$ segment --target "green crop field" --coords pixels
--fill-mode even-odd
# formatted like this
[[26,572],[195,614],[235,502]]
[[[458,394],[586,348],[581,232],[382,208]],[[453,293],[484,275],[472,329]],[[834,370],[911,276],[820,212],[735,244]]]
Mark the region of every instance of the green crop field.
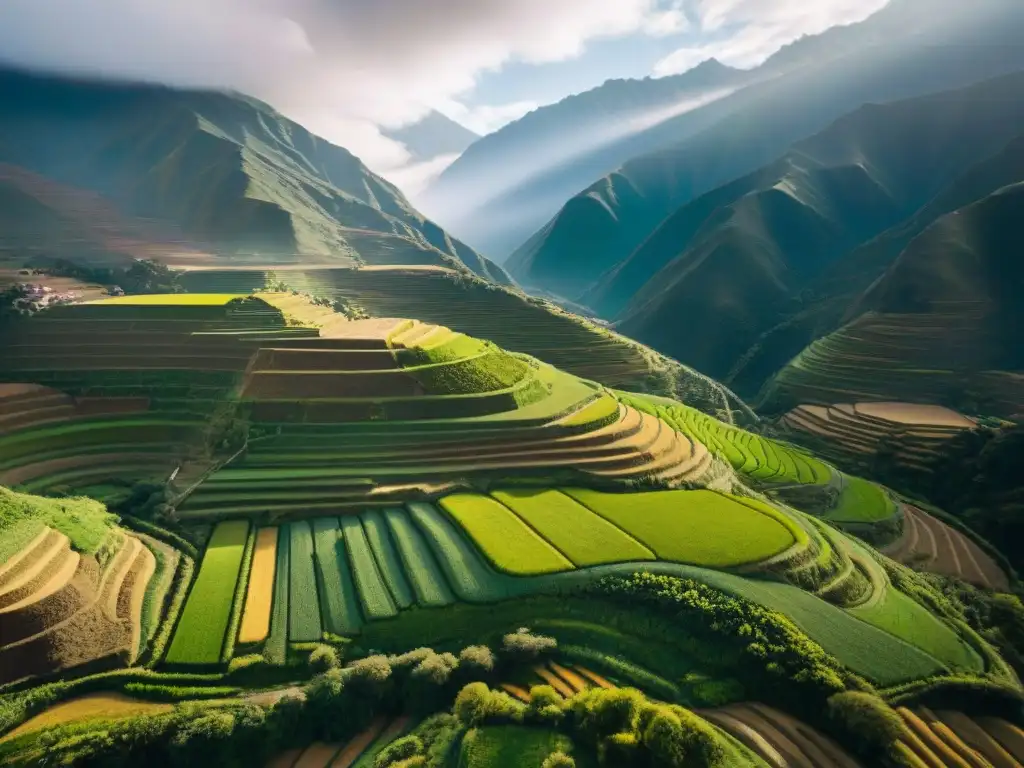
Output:
[[617,396],[626,404],[651,415],[659,417],[675,429],[699,441],[720,458],[728,462],[733,468],[754,479],[775,484],[828,484],[834,472],[826,464],[804,452],[780,442],[738,429],[692,408],[678,403],[669,405],[669,401],[650,399],[640,394],[617,392]]
[[844,475],[844,487],[836,507],[828,513],[827,520],[837,523],[870,523],[892,518],[896,513],[895,504],[881,488],[875,484],[858,477]]
[[327,631],[337,635],[352,635],[358,633],[362,625],[362,617],[357,593],[350,569],[338,518],[316,518],[312,520],[314,535],[318,581],[321,586],[320,603],[323,626]]
[[657,559],[654,553],[622,530],[569,497],[557,490],[530,490],[493,491],[492,496],[511,510],[578,567],[607,563],[649,560]]
[[783,515],[753,501],[705,490],[614,494],[584,489],[566,489],[565,493],[649,547],[660,559],[680,563],[721,568],[757,563],[780,553],[798,541],[799,529],[793,523],[785,524]]
[[341,519],[342,533],[355,584],[366,619],[371,620],[393,617],[397,614],[397,608],[379,570],[358,517],[346,516]]
[[431,505],[424,503],[408,503],[408,508],[411,516],[419,528],[442,568],[452,589],[459,598],[471,602],[488,602],[502,599],[508,596],[504,578],[491,569],[483,560],[478,551],[464,534],[452,523],[450,518]]
[[146,294],[115,297],[95,300],[83,303],[90,306],[223,306],[236,299],[249,298],[245,294],[219,294],[181,293],[179,294]]
[[277,554],[275,568],[275,576],[270,631],[263,649],[263,655],[271,664],[284,665],[287,659],[289,611],[290,569],[290,526],[282,525],[278,529]]
[[198,575],[190,593],[165,661],[171,664],[219,664],[226,630],[230,619],[236,584],[248,536],[249,523],[245,521],[222,522],[217,526],[206,549]]
[[370,510],[361,515],[365,535],[383,578],[397,607],[402,610],[410,607],[414,601],[414,594],[405,574],[400,557],[391,538],[386,521],[382,513],[377,510]]
[[500,570],[515,575],[528,575],[559,572],[573,568],[573,564],[505,506],[491,498],[469,494],[455,494],[441,499],[440,504],[466,531],[492,563]]
[[537,727],[503,725],[478,728],[467,733],[463,741],[458,764],[460,768],[540,768],[548,754],[557,751],[574,754],[577,759],[575,764],[581,768],[592,766],[593,762],[574,753],[572,739],[555,731]]
[[290,523],[289,638],[290,642],[311,642],[321,640],[322,633],[316,576],[314,564],[314,542],[309,523],[305,521]]
[[415,593],[417,604],[424,607],[449,605],[456,600],[435,557],[419,530],[409,517],[405,510],[392,508],[385,510],[384,514],[402,564]]

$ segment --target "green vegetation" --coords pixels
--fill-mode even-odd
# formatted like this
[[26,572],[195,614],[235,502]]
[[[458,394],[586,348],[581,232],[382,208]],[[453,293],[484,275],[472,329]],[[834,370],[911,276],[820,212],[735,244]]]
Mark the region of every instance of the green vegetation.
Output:
[[572,562],[578,568],[606,563],[655,560],[653,552],[615,526],[558,490],[526,490],[493,491],[491,495],[511,510]]
[[381,575],[358,517],[346,516],[341,519],[342,533],[355,584],[365,617],[369,620],[386,618],[396,615],[397,609],[390,593]]
[[834,471],[819,460],[792,446],[733,427],[687,405],[649,398],[635,393],[617,392],[619,399],[626,404],[662,419],[676,430],[701,442],[718,457],[749,478],[774,485],[793,484],[823,485],[829,483]]
[[539,727],[505,725],[484,727],[471,729],[463,739],[459,763],[460,768],[548,768],[544,761],[554,752],[573,753],[573,742],[569,737],[560,733]]
[[322,633],[319,602],[317,595],[317,579],[314,566],[314,543],[310,524],[304,520],[289,524],[290,555],[289,560],[290,575],[289,616],[289,641],[294,642],[314,642],[320,640]]
[[106,539],[117,518],[108,512],[102,504],[88,498],[52,499],[16,492],[0,486],[0,563],[4,562],[29,543],[47,526],[58,530],[69,538],[74,549],[87,554],[95,553]]
[[386,521],[382,513],[376,510],[371,510],[361,514],[364,532],[382,576],[398,609],[408,609],[413,603],[415,598],[411,587],[402,566],[402,562],[389,533]]
[[197,665],[211,665],[220,663],[225,634],[230,620],[240,568],[248,538],[249,524],[243,520],[220,523],[215,530],[206,549],[198,575],[191,591],[167,654],[166,662],[170,664]]
[[289,613],[290,567],[290,525],[281,525],[278,529],[278,534],[270,631],[263,648],[263,656],[272,664],[280,666],[285,664],[287,660]]
[[451,605],[455,598],[436,559],[420,532],[403,509],[386,509],[385,514],[390,531],[398,550],[401,562],[415,592],[417,604],[424,607]]
[[532,529],[502,504],[488,497],[465,494],[455,494],[441,499],[440,504],[469,534],[492,563],[500,570],[515,575],[528,575],[559,572],[573,567],[571,562],[548,544]]
[[208,307],[218,307],[225,306],[236,300],[248,298],[244,295],[238,294],[169,293],[165,294],[131,295],[85,302],[86,306],[156,306],[179,307],[197,306]]
[[827,520],[836,523],[868,523],[884,521],[893,517],[896,513],[895,502],[877,485],[858,477],[844,476],[844,487],[836,507],[828,513]]
[[323,628],[329,632],[338,635],[352,635],[358,633],[362,623],[358,597],[346,553],[346,543],[342,537],[340,524],[337,518],[314,518],[312,521],[314,536],[318,582],[321,588],[320,600]]
[[661,560],[721,568],[760,562],[780,553],[796,543],[801,532],[806,542],[806,535],[782,514],[760,502],[703,490],[614,494],[582,489],[566,489],[568,495],[635,538],[656,553]]

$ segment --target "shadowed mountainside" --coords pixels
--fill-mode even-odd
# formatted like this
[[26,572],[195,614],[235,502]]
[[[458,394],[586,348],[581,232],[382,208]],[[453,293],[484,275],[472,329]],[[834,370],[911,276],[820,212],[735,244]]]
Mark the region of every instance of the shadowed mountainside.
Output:
[[[568,201],[560,211],[511,256],[506,266],[523,284],[536,285],[577,299],[607,271],[629,256],[672,212],[705,193],[772,161],[794,142],[812,134],[866,102],[890,101],[955,88],[1024,67],[1024,53],[1015,42],[1024,23],[1024,6],[1007,0],[986,0],[968,10],[950,4],[937,14],[933,3],[923,10],[917,0],[895,4],[873,17],[872,28],[885,27],[889,38],[841,55],[757,84],[716,103],[712,108],[732,111],[671,147],[633,158]],[[910,32],[904,22],[915,6],[920,16]],[[696,121],[705,109],[685,117]]]
[[327,262],[343,259],[381,263],[426,263],[467,266],[482,275],[507,283],[507,275],[413,209],[398,189],[366,168],[353,154],[312,134],[264,104],[244,96],[222,92],[178,90],[160,86],[78,80],[1,69],[0,100],[5,106],[0,122],[0,161],[21,167],[66,186],[104,196],[127,216],[157,219],[175,225],[189,238],[225,253],[258,255],[275,260],[299,257]]
[[[988,179],[983,171],[1019,132],[1024,113],[1024,74],[1016,74],[955,91],[890,104],[865,106],[795,147],[781,159],[756,172],[702,196],[676,211],[627,259],[606,275],[582,300],[603,315],[620,318],[619,329],[714,376],[725,376],[762,334],[801,311],[813,295],[832,300],[866,286],[894,260],[904,244],[957,200],[964,205],[1014,180],[1008,163],[999,163],[997,176]],[[710,323],[698,334],[680,333],[688,318],[706,318]],[[842,317],[845,305],[832,307],[833,317]],[[839,281],[831,272],[840,272],[847,277]],[[774,361],[780,367],[789,357]]]

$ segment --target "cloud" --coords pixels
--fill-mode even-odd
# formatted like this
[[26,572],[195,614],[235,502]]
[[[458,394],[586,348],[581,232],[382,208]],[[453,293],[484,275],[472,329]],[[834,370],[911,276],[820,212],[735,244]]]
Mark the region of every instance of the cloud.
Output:
[[746,68],[757,66],[782,47],[805,35],[818,34],[833,26],[859,22],[881,9],[890,0],[696,0],[692,13],[701,36],[705,41],[676,50],[657,63],[653,72],[659,76],[681,73],[712,57],[732,66]]
[[[379,169],[403,162],[403,148],[380,135],[375,126],[415,120],[433,106],[459,97],[472,89],[479,74],[513,60],[539,64],[580,56],[590,40],[634,33],[666,34],[686,23],[677,0],[619,0],[597,3],[592,0],[265,0],[178,0],[156,3],[149,0],[1,0],[0,5],[0,56],[8,61],[33,66],[146,79],[178,85],[230,87],[262,99],[326,137],[354,150]],[[493,123],[522,104],[483,108],[474,118],[482,125]]]
[[454,120],[480,135],[486,135],[538,108],[540,104],[534,101],[519,101],[496,105],[485,105],[468,107],[454,99],[440,106],[442,110]]

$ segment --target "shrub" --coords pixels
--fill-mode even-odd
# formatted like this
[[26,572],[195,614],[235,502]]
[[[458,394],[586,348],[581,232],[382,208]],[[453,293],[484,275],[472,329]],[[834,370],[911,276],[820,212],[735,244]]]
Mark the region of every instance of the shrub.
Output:
[[341,664],[337,650],[329,645],[323,644],[319,644],[309,655],[308,663],[311,670],[316,674],[324,673],[330,670],[339,668]]
[[340,672],[340,679],[347,685],[362,696],[379,701],[389,692],[393,673],[392,666],[386,656],[379,655],[364,658],[350,664]]
[[574,726],[580,733],[595,743],[605,736],[617,733],[636,731],[639,713],[645,701],[643,694],[634,689],[626,688],[610,690],[597,688],[583,691],[575,696],[570,705]]
[[488,714],[491,694],[490,688],[483,682],[469,684],[460,691],[455,701],[453,712],[462,724],[468,727],[474,727],[483,723]]
[[424,750],[424,745],[421,739],[414,735],[410,735],[399,739],[389,745],[377,755],[373,764],[375,768],[386,768],[394,764],[422,754]]
[[723,758],[724,751],[717,735],[711,726],[690,711],[674,705],[652,706],[648,707],[649,716],[644,718],[647,722],[642,738],[643,743],[658,763],[670,766],[715,765]]
[[493,671],[495,664],[495,658],[493,653],[489,647],[480,645],[464,647],[459,655],[459,666],[465,670],[470,671],[480,675],[484,675]]
[[503,637],[502,650],[514,661],[526,661],[533,660],[544,654],[552,652],[557,648],[557,641],[551,637],[532,634],[528,628],[520,628],[516,632],[507,634]]
[[850,691],[833,695],[828,700],[827,710],[829,718],[841,729],[851,734],[846,743],[861,742],[869,753],[889,753],[904,734],[905,727],[899,715],[879,697],[870,693]]
[[565,715],[566,703],[562,697],[550,685],[537,685],[530,688],[530,700],[524,714],[525,721],[541,725],[556,726],[560,724]]
[[574,759],[570,756],[563,752],[559,751],[550,754],[544,759],[541,768],[575,768],[576,764]]

